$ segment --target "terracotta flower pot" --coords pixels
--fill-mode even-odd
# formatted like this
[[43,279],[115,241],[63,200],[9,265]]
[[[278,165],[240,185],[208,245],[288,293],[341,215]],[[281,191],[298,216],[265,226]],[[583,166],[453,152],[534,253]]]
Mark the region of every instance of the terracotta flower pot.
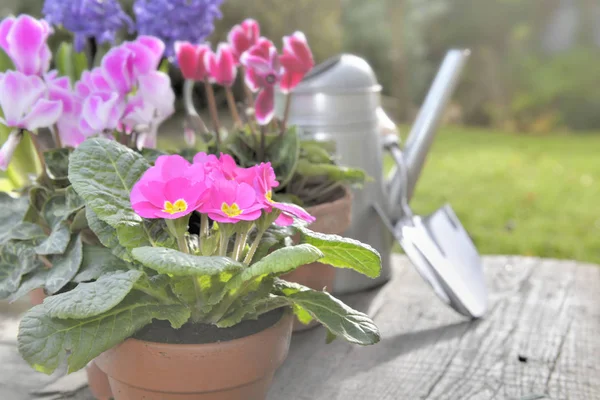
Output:
[[88,381],[88,385],[90,390],[92,394],[96,400],[109,400],[113,398],[113,397],[109,382],[108,377],[96,364],[94,359],[86,366],[86,370]]
[[[317,219],[308,227],[315,232],[342,235],[350,226],[351,222],[352,200],[352,193],[346,188],[344,196],[332,202],[321,204],[307,208],[306,210]],[[332,290],[335,277],[335,268],[329,265],[316,262],[298,268],[290,273],[283,275],[281,278],[288,281],[299,283],[314,290]],[[305,330],[309,329],[318,325],[318,322],[314,321],[307,325],[301,323],[297,320],[294,321],[294,332]]]
[[[289,309],[283,312],[277,311],[277,321],[269,327],[251,335],[227,341],[217,341],[205,344],[173,344],[153,342],[131,338],[98,356],[95,361],[98,367],[108,375],[110,384],[115,400],[264,400],[276,369],[281,365],[287,356],[291,335],[293,317]],[[258,321],[245,321],[251,324]]]

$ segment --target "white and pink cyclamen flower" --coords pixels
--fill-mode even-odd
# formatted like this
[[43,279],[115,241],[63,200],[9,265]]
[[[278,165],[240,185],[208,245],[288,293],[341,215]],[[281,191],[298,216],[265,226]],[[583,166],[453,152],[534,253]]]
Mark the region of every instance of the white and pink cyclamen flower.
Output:
[[90,71],[84,71],[79,81],[72,87],[68,77],[58,77],[57,71],[48,71],[52,55],[46,41],[52,30],[46,22],[27,15],[8,17],[0,22],[0,46],[12,60],[16,70],[0,74],[0,104],[4,117],[0,122],[20,132],[11,135],[0,151],[0,168],[6,169],[22,135],[22,130],[35,131],[40,128],[54,128],[62,145],[76,147],[89,136],[105,134],[116,129],[129,133],[133,130],[139,130],[138,147],[155,147],[158,126],[174,112],[175,95],[172,91],[169,76],[157,70],[165,48],[161,40],[148,36],[142,36],[113,48],[105,55],[100,66]]

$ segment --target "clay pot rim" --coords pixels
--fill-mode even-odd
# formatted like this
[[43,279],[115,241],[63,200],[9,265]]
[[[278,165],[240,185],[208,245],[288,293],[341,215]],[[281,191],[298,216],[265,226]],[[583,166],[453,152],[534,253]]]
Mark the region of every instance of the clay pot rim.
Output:
[[312,215],[319,214],[325,211],[329,211],[331,207],[336,207],[344,203],[352,202],[353,195],[352,192],[348,186],[344,186],[343,189],[345,193],[342,197],[333,201],[329,202],[322,203],[312,206],[306,208],[306,211]]
[[143,345],[166,350],[171,349],[175,349],[184,350],[188,348],[191,349],[204,349],[208,351],[233,347],[237,347],[244,341],[248,340],[248,339],[261,334],[268,330],[274,330],[286,323],[286,317],[291,317],[293,313],[290,306],[283,306],[284,310],[279,320],[272,325],[253,334],[230,340],[199,344],[185,344],[165,343],[149,341],[133,338],[131,337],[125,340],[122,344],[129,341],[134,342],[138,342]]

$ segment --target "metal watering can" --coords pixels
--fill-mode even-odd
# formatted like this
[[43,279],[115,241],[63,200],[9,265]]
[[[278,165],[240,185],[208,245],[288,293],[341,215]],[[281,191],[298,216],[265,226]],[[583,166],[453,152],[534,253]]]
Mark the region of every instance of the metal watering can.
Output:
[[[473,243],[448,204],[427,217],[414,216],[408,205],[421,172],[440,120],[469,55],[466,50],[450,50],[446,56],[413,126],[403,150],[401,149],[395,125],[380,107],[380,87],[369,64],[359,57],[345,54],[334,57],[315,67],[295,89],[289,115],[289,124],[298,126],[304,138],[315,140],[335,140],[338,159],[344,165],[364,169],[374,181],[367,183],[364,188],[353,192],[352,225],[346,235],[369,244],[379,251],[382,257],[382,274],[376,279],[369,279],[350,270],[337,270],[333,290],[337,294],[353,293],[380,285],[388,280],[391,274],[390,257],[394,240],[398,241],[413,264],[421,275],[431,286],[440,299],[460,313],[473,318],[481,317],[487,308],[487,295],[480,258]],[[391,153],[396,165],[387,178],[383,173],[384,151]],[[283,98],[279,93],[276,100],[276,114],[283,115]]]

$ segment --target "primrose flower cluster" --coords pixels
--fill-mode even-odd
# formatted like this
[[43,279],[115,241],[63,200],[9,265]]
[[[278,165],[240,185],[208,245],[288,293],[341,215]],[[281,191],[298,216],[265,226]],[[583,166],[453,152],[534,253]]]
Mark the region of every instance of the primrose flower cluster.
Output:
[[56,145],[75,147],[89,137],[95,135],[112,135],[116,129],[140,148],[155,146],[158,126],[174,112],[175,97],[168,75],[157,70],[165,48],[162,40],[149,36],[142,36],[113,48],[104,56],[99,67],[83,72],[79,80],[73,86],[68,76],[58,76],[57,70],[49,71],[51,56],[47,41],[52,30],[46,21],[26,15],[4,18],[0,24],[0,46],[12,60],[16,70],[0,73],[0,103],[4,116],[2,123],[14,130],[0,151],[0,169],[6,169],[24,131],[34,132],[41,127],[54,130]]
[[192,164],[179,155],[159,156],[154,166],[147,170],[132,189],[130,197],[132,207],[137,214],[144,218],[178,219],[196,211],[219,223],[235,224],[241,221],[255,221],[264,213],[278,213],[275,223],[281,226],[291,225],[296,217],[310,223],[314,221],[313,217],[300,207],[290,204],[275,202],[272,198],[272,190],[279,185],[270,163],[262,163],[249,168],[238,167],[233,158],[225,153],[218,157],[201,152],[195,155]]
[[207,44],[197,44],[181,41],[175,43],[175,51],[178,63],[184,77],[189,80],[198,81],[206,80],[230,88],[236,80],[238,67],[242,67],[245,83],[252,92],[257,94],[254,105],[256,121],[261,125],[268,125],[273,118],[275,89],[278,84],[282,93],[289,94],[314,66],[314,59],[304,34],[299,32],[283,37],[283,47],[281,56],[272,41],[260,35],[260,26],[255,20],[247,19],[240,24],[233,27],[228,36],[228,43],[220,43],[215,54]]

